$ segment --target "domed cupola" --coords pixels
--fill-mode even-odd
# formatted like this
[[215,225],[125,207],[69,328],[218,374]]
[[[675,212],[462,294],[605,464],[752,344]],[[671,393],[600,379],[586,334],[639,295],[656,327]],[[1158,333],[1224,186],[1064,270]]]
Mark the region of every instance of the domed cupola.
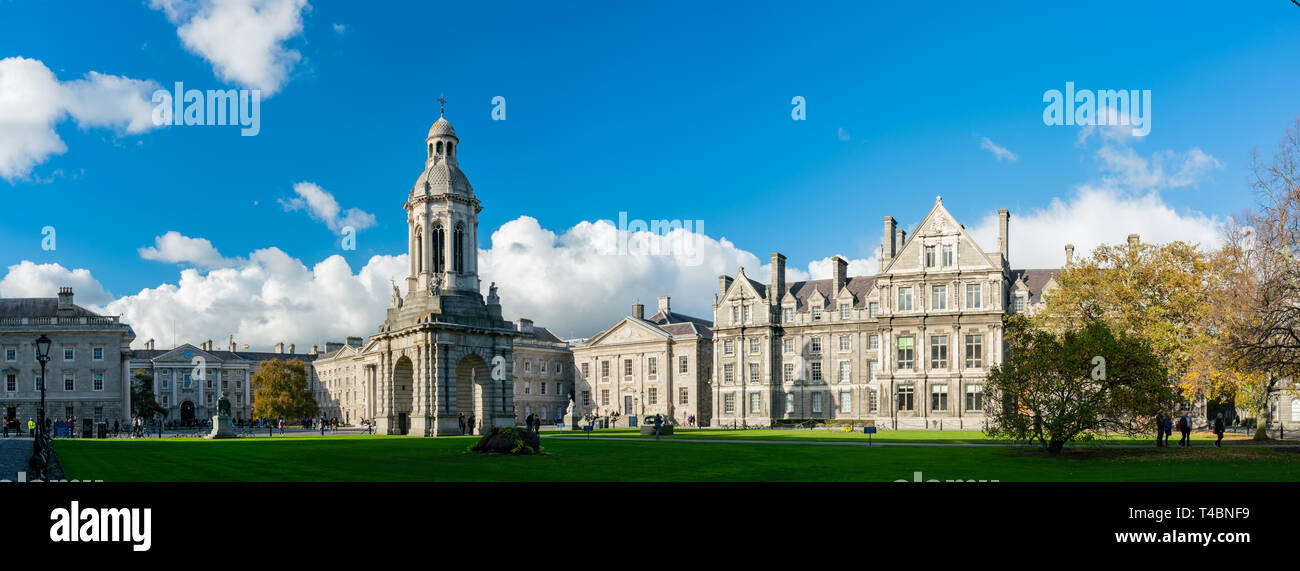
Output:
[[[410,193],[411,197],[424,196],[433,196],[446,193],[451,193],[472,196],[474,191],[467,178],[459,168],[457,159],[459,148],[459,141],[451,124],[442,113],[446,110],[440,108],[440,116],[431,127],[426,138],[426,147],[427,151],[426,166]],[[445,99],[440,97],[439,102],[445,106]]]

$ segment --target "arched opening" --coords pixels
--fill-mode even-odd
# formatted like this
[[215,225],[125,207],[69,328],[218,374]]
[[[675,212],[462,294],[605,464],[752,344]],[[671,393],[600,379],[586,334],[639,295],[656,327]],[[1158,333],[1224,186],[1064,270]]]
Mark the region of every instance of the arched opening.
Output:
[[[460,360],[456,368],[455,386],[456,390],[454,407],[457,414],[463,413],[467,418],[473,414],[477,428],[490,426],[491,412],[491,404],[488,400],[490,378],[487,363],[477,355],[468,355]],[[475,434],[482,433],[476,428]]]
[[413,386],[414,378],[412,361],[403,355],[396,363],[393,370],[392,399],[395,433],[404,435],[408,434],[410,425],[410,415],[413,403]]
[[457,273],[464,273],[464,256],[463,252],[464,240],[464,229],[463,224],[458,223],[455,228],[454,233],[454,250],[453,254],[454,262],[454,271]]
[[431,142],[429,145],[428,153],[430,158],[434,156],[434,146]]
[[444,229],[440,226],[435,226],[433,230],[432,238],[433,264],[433,272],[438,273],[445,271],[445,234]]
[[436,145],[436,154],[440,155],[442,154],[443,144],[440,140]]
[[180,416],[181,424],[187,426],[193,425],[195,420],[195,409],[194,404],[190,401],[186,400],[181,404],[180,411]]
[[415,233],[415,243],[416,269],[417,273],[421,273],[425,271],[426,267],[423,246],[423,240],[422,231],[418,226]]
[[447,145],[447,155],[448,159],[454,158],[454,143],[448,142]]

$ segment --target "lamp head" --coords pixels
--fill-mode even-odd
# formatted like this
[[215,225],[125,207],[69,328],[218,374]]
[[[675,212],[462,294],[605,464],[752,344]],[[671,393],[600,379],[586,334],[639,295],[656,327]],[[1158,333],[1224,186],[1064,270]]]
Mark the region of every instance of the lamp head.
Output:
[[42,334],[36,341],[36,356],[38,361],[47,361],[49,353],[50,346],[52,342],[46,335]]

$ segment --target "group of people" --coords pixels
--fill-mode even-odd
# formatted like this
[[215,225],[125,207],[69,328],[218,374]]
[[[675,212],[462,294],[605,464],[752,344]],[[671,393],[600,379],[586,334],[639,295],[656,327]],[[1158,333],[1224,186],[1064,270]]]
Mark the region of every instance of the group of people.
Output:
[[[1175,427],[1179,430],[1181,437],[1178,446],[1183,447],[1191,447],[1191,441],[1192,421],[1189,412],[1185,412],[1175,421],[1172,416],[1168,416],[1163,413],[1158,413],[1155,420],[1157,432],[1156,445],[1160,447],[1167,447]],[[1211,428],[1216,437],[1215,446],[1220,448],[1225,432],[1225,425],[1222,413],[1218,413]]]
[[527,431],[528,430],[539,434],[542,422],[540,415],[534,414],[529,414],[525,419]]
[[459,414],[458,422],[462,435],[473,435],[475,431],[475,417],[473,412],[467,417],[463,412]]

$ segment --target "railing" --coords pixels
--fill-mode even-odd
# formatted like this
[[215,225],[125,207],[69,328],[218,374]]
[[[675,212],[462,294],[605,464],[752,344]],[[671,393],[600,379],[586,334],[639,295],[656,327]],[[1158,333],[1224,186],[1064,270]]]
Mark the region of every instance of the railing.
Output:
[[0,325],[16,326],[65,325],[114,325],[120,323],[120,316],[86,316],[84,317],[14,317],[0,318]]

